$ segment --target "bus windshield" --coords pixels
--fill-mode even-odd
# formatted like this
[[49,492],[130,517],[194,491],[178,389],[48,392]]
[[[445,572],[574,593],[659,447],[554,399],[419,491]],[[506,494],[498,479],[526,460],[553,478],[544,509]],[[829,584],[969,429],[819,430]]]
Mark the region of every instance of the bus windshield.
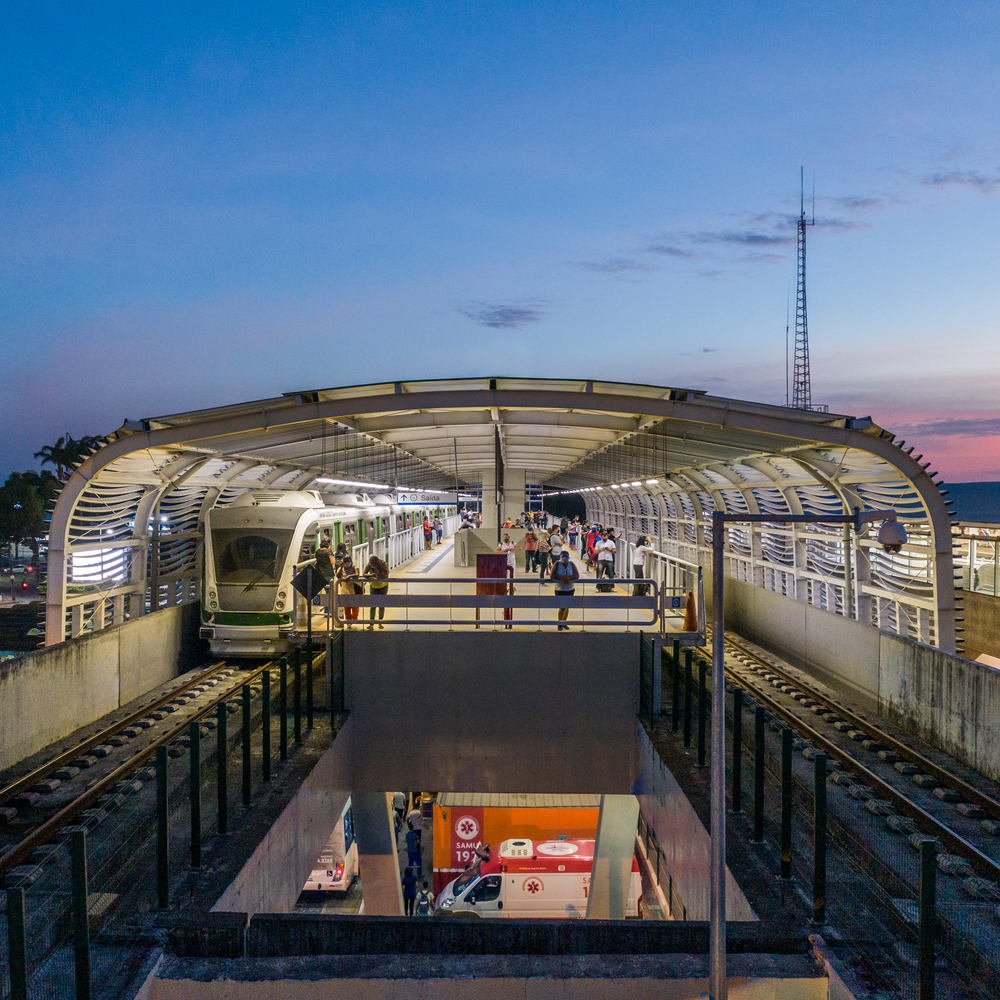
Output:
[[244,529],[222,528],[211,531],[217,583],[222,584],[273,584],[278,582],[293,533],[292,529],[268,528],[258,528],[251,533]]

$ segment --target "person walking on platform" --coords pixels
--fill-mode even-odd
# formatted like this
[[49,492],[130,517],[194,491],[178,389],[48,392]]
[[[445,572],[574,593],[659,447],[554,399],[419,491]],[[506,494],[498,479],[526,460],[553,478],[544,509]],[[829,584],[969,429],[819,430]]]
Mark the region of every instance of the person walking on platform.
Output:
[[525,572],[530,574],[537,566],[536,557],[538,538],[530,523],[524,537],[525,561]]
[[415,804],[406,817],[409,824],[411,824],[414,831],[417,835],[417,846],[418,850],[422,850],[422,832],[423,818],[419,803],[419,793],[417,793],[414,800]]
[[428,882],[425,879],[422,884],[422,889],[418,896],[417,901],[416,912],[418,916],[429,916],[433,915],[433,900],[428,886]]
[[536,548],[536,555],[535,559],[539,572],[539,580],[544,581],[546,577],[546,572],[549,561],[551,549],[547,534],[543,531],[539,536]]
[[413,868],[408,866],[404,869],[404,874],[401,880],[404,904],[404,915],[413,917],[414,913],[417,892],[416,890],[417,878],[413,874]]
[[417,834],[414,830],[412,824],[408,822],[407,825],[408,829],[404,839],[406,844],[408,855],[407,865],[416,868],[418,878],[422,878],[422,858],[419,846],[419,838]]
[[[551,577],[555,585],[555,596],[566,600],[575,594],[575,582],[579,577],[579,572],[576,566],[572,561],[568,549],[563,549],[559,559],[552,567]],[[569,606],[559,608],[557,614],[559,631],[569,630],[568,620]]]
[[[370,581],[370,595],[375,596],[383,596],[388,593],[389,581],[389,570],[387,564],[377,556],[372,555],[365,569],[365,577]],[[367,628],[372,631],[375,625],[376,609],[373,605],[370,609],[370,622]],[[381,605],[378,609],[378,629],[384,629],[382,622],[384,618],[385,607]]]

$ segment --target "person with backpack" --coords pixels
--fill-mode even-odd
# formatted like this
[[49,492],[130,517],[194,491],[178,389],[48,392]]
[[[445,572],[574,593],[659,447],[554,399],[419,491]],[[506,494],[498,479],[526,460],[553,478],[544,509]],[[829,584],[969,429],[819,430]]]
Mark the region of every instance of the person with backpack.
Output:
[[[571,560],[568,549],[562,549],[559,560],[554,563],[551,573],[551,578],[555,585],[555,595],[560,598],[568,599],[575,594],[575,582],[579,577],[579,572],[575,564]],[[559,631],[569,630],[568,617],[570,608],[568,606],[559,608],[557,614]]]
[[550,555],[551,546],[544,530],[539,536],[536,546],[535,562],[539,570],[539,579],[544,582]]
[[422,889],[417,897],[416,906],[416,912],[417,916],[429,916],[433,915],[433,899],[428,889],[428,881],[424,880],[422,884]]
[[528,573],[533,571],[536,567],[536,555],[538,538],[530,524],[524,536],[525,562],[525,572]]
[[412,867],[406,867],[401,881],[403,894],[404,906],[404,915],[409,916],[413,916],[415,907],[417,893],[416,888],[417,878],[414,876]]
[[[387,593],[389,584],[389,570],[387,564],[377,556],[371,555],[365,570],[365,577],[370,580],[370,595],[375,596],[383,596]],[[369,631],[375,628],[376,609],[373,605],[370,609],[370,623],[367,627]],[[382,622],[384,618],[385,606],[378,607],[378,629],[384,629]]]

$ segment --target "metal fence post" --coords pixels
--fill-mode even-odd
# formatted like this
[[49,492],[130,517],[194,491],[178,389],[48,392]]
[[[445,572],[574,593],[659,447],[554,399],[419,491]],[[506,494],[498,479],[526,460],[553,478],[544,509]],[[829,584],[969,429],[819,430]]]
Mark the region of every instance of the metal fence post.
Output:
[[782,727],[781,794],[781,840],[780,847],[781,869],[781,879],[786,880],[791,879],[791,867],[792,799],[792,768],[793,734],[790,728]]
[[72,918],[74,942],[75,968],[76,1000],[90,1000],[91,992],[90,949],[90,940],[88,914],[88,883],[85,830],[77,828],[70,831],[69,841],[70,845],[72,876]]
[[293,680],[294,726],[294,740],[297,745],[302,743],[301,726],[302,719],[301,690],[301,651],[297,646],[293,653],[293,667],[294,671]]
[[681,710],[680,699],[681,670],[680,661],[680,640],[673,640],[672,689],[671,716],[672,714],[672,731],[677,732],[680,727]]
[[814,758],[814,838],[813,861],[813,922],[822,925],[825,921],[826,893],[826,848],[827,826],[827,790],[826,786],[827,770],[827,755],[818,752]]
[[244,806],[249,806],[251,802],[252,779],[251,764],[251,745],[250,741],[251,731],[251,689],[249,684],[243,684],[242,689],[242,800]]
[[228,834],[228,798],[227,775],[228,753],[227,724],[228,713],[226,703],[222,701],[217,707],[216,715],[217,725],[217,804],[218,832],[223,835]]
[[6,904],[8,939],[8,959],[10,975],[10,1000],[28,1000],[28,973],[24,894],[23,887],[6,889]]
[[305,677],[306,689],[305,693],[306,711],[306,726],[307,730],[313,729],[313,704],[314,694],[313,689],[314,675],[313,662],[314,656],[311,638],[307,645],[307,652],[305,672]]
[[753,841],[759,843],[763,841],[764,833],[765,749],[765,709],[758,704],[755,708],[755,742],[754,765],[754,828]]
[[739,814],[742,810],[742,732],[743,692],[741,688],[735,688],[733,696],[733,730],[732,769],[732,811]]
[[190,741],[189,754],[190,765],[189,780],[191,835],[191,868],[200,868],[201,864],[201,778],[200,755],[200,730],[198,722],[192,722],[189,727],[189,737]]
[[168,828],[168,797],[167,774],[168,752],[166,746],[158,746],[156,753],[157,804],[157,869],[158,907],[165,910],[169,904],[169,851]]
[[704,767],[706,763],[706,725],[708,694],[706,687],[707,663],[700,658],[698,668],[698,729],[697,736],[698,740],[697,757],[698,767]]
[[270,696],[270,670],[264,670],[262,674],[262,747],[263,779],[266,783],[271,780],[271,719]]
[[936,895],[936,857],[937,845],[933,838],[924,838],[921,842],[921,858],[919,894],[919,925],[918,929],[919,951],[919,977],[918,996],[919,1000],[934,1000],[935,992]]
[[684,736],[683,741],[685,749],[691,746],[692,731],[692,690],[693,686],[692,671],[692,651],[689,647],[685,652],[685,680],[684,703]]
[[280,665],[279,684],[279,759],[283,761],[287,760],[288,743],[287,692],[287,658],[282,658]]

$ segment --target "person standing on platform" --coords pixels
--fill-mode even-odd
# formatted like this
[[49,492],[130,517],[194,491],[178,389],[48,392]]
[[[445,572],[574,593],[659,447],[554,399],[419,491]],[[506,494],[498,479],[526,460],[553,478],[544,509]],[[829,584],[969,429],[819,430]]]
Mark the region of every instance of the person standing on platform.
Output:
[[401,880],[404,904],[404,915],[409,916],[414,916],[415,903],[417,893],[416,889],[417,879],[413,874],[413,868],[408,866],[404,869],[404,874]]
[[577,547],[579,524],[575,517],[574,520],[569,524],[568,537],[570,547],[574,549]]
[[557,530],[553,530],[550,534],[549,538],[550,552],[549,558],[551,567],[558,562],[565,547],[566,541],[564,536]]
[[[553,565],[551,577],[555,585],[555,595],[560,598],[567,599],[573,596],[575,592],[575,582],[579,577],[579,572],[576,566],[571,560],[569,550],[563,548],[559,560]],[[569,606],[559,608],[557,614],[559,631],[569,630],[568,620]]]
[[543,531],[539,536],[536,548],[536,555],[535,559],[539,572],[539,579],[544,582],[549,561],[551,549],[547,534]]
[[404,815],[406,807],[406,794],[400,791],[393,792],[393,807],[397,817],[397,823],[401,825]]
[[597,574],[598,578],[606,577],[610,579],[614,577],[614,560],[617,547],[611,535],[610,529],[602,533],[601,540],[595,544],[598,568]]
[[422,525],[425,547],[426,550],[431,549],[433,536],[433,524],[426,515]]
[[[645,570],[647,557],[654,551],[648,536],[640,536],[633,554],[633,579],[640,580],[645,578]],[[633,596],[646,596],[648,589],[648,584],[637,584],[633,588]]]
[[434,519],[434,528],[438,545],[442,544],[443,526],[443,522],[440,517]]
[[497,553],[506,553],[507,557],[507,564],[511,571],[511,576],[516,568],[516,558],[514,554],[516,549],[518,548],[517,544],[512,541],[509,534],[504,533],[500,544],[497,548]]
[[536,556],[538,537],[531,526],[529,521],[529,526],[524,537],[525,561],[525,572],[529,573],[533,571],[537,565]]
[[[359,574],[350,555],[345,555],[343,562],[338,572],[338,592],[345,596],[355,596],[359,585],[363,591],[363,586],[359,581]],[[354,627],[350,623],[358,619],[359,607],[344,607],[344,613],[347,621],[346,628],[350,629]]]
[[[387,564],[377,556],[371,555],[365,570],[365,576],[370,580],[370,593],[374,596],[383,596],[387,593],[389,585],[389,570]],[[370,623],[367,630],[373,630],[375,625],[376,609],[373,605],[370,609]],[[378,609],[378,629],[384,629],[382,622],[384,618],[385,607],[381,605]]]
[[408,831],[404,837],[408,854],[407,866],[415,867],[418,879],[422,877],[422,858],[419,846],[419,837],[413,829],[412,823],[407,822]]

